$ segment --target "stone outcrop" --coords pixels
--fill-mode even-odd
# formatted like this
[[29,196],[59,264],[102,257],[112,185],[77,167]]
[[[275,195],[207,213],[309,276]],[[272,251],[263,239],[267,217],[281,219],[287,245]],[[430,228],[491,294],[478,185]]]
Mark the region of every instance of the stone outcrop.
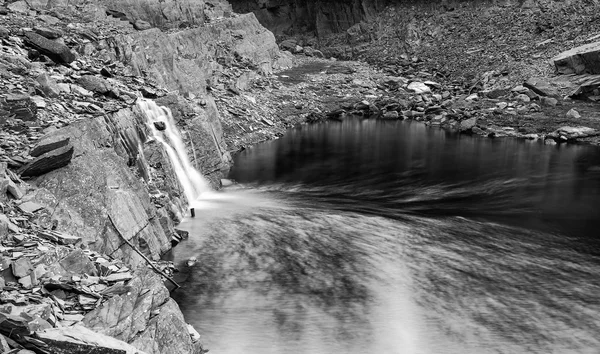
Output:
[[171,33],[162,32],[155,28],[133,34],[117,36],[107,42],[113,53],[106,53],[111,57],[132,66],[136,75],[146,73],[156,79],[159,84],[172,90],[179,90],[181,94],[188,92],[205,93],[211,77],[233,58],[250,62],[259,72],[270,73],[280,53],[272,33],[260,25],[253,13],[230,18],[199,28],[194,28]]
[[185,322],[177,304],[169,297],[169,293],[158,276],[148,269],[140,269],[132,280],[128,284],[127,292],[113,297],[107,302],[85,316],[83,322],[86,327],[98,332],[132,344],[133,346],[150,354],[165,353],[202,353],[202,349],[199,343],[192,342]]
[[[170,238],[161,227],[156,209],[151,203],[145,188],[127,167],[130,155],[136,154],[132,138],[120,138],[136,130],[134,122],[125,123],[118,117],[113,116],[115,123],[100,118],[77,123],[53,133],[69,137],[76,153],[68,167],[45,174],[32,182],[49,193],[39,192],[32,198],[52,212],[58,221],[57,230],[79,237],[94,250],[122,259],[135,267],[144,261],[124,242],[123,238],[133,243],[151,258],[156,259],[170,247]],[[135,114],[131,111],[129,119],[135,118]]]
[[600,74],[600,42],[594,42],[565,51],[556,56],[552,60],[554,63],[557,73],[562,74]]

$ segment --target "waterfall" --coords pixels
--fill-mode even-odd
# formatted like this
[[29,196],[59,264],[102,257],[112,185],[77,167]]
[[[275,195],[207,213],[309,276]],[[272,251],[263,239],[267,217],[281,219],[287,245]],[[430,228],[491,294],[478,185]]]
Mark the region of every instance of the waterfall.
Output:
[[[179,131],[172,116],[171,112],[168,108],[157,105],[154,101],[145,99],[138,99],[136,103],[146,117],[146,123],[152,133],[154,139],[161,143],[165,149],[168,155],[189,204],[193,204],[202,193],[209,192],[211,189],[208,183],[196,169],[192,165],[189,159]],[[158,130],[155,126],[155,122],[163,122],[166,128],[162,131]]]

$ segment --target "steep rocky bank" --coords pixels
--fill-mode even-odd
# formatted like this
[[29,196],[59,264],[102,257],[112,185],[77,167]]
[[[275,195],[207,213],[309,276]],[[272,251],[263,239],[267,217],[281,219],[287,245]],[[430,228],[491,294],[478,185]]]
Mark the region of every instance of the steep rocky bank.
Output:
[[198,333],[187,324],[163,283],[174,267],[159,258],[184,236],[174,228],[185,211],[186,200],[166,152],[151,136],[144,111],[135,102],[145,96],[171,109],[196,167],[216,185],[231,161],[215,98],[238,92],[276,69],[291,66],[291,56],[280,53],[272,34],[261,26],[253,15],[236,15],[226,2],[87,2],[16,1],[0,4],[0,33],[2,44],[0,71],[3,95],[0,100],[1,146],[0,248],[1,272],[0,351],[28,349],[38,353],[86,353],[99,346],[105,353],[203,353]]

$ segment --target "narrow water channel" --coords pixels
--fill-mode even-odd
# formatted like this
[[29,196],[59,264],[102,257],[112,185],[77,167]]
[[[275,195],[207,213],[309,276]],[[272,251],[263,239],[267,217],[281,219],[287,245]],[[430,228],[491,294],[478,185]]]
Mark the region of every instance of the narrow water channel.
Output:
[[[293,128],[281,139],[254,147],[237,156],[231,177],[241,183],[202,201],[194,217],[181,225],[190,231],[190,238],[175,249],[173,257],[180,265],[185,285],[174,294],[187,319],[197,328],[212,353],[295,353],[318,354],[343,353],[428,354],[451,353],[598,353],[600,342],[600,149],[575,145],[544,146],[541,142],[462,136],[408,122],[352,119]],[[199,261],[188,269],[184,264],[192,256]]]

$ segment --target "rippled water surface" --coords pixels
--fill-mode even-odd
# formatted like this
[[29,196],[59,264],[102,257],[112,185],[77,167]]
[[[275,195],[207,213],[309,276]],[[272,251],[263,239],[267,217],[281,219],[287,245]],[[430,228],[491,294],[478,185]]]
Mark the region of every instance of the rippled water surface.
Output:
[[[237,157],[231,176],[241,184],[200,201],[195,217],[182,225],[190,231],[190,239],[176,248],[172,257],[181,264],[183,287],[174,294],[188,321],[198,329],[211,353],[425,353],[599,353],[600,344],[600,151],[588,146],[545,146],[538,142],[509,139],[487,139],[456,135],[412,123],[351,119],[346,121],[304,126],[290,131],[284,138],[249,149]],[[192,256],[199,262],[188,269],[183,263]]]

